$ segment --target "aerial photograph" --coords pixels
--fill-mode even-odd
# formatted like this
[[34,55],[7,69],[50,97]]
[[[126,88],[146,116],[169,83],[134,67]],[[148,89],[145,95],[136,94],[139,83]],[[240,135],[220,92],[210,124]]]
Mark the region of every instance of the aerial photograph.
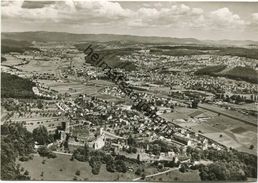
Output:
[[257,140],[258,106],[258,2],[196,1],[129,1],[87,0],[32,1],[22,0],[1,0],[1,164],[0,179],[6,181],[90,181],[163,182],[206,182],[210,181],[231,182],[257,182]]

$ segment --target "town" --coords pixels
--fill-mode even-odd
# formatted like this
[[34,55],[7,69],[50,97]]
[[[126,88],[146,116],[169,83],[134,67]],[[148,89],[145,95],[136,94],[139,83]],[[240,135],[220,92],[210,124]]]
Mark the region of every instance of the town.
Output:
[[[43,157],[42,164],[46,166],[48,161],[63,161],[68,163],[88,161],[92,170],[86,173],[79,169],[72,175],[68,174],[67,180],[106,180],[105,173],[112,180],[126,180],[165,181],[171,179],[184,181],[188,180],[186,175],[197,180],[209,180],[213,179],[204,175],[206,170],[201,166],[209,166],[221,159],[241,158],[245,153],[246,158],[256,158],[257,146],[257,112],[255,108],[258,98],[257,83],[237,79],[223,75],[219,76],[202,74],[202,69],[221,66],[220,73],[225,73],[237,68],[249,68],[257,71],[258,60],[235,56],[225,56],[209,54],[201,55],[171,56],[166,54],[163,48],[158,50],[155,45],[124,45],[120,48],[111,48],[112,44],[97,43],[102,47],[95,50],[101,55],[105,55],[105,60],[112,65],[113,71],[125,75],[127,85],[143,99],[148,102],[149,107],[163,120],[158,122],[147,116],[144,111],[138,109],[133,101],[113,82],[107,76],[105,70],[89,61],[83,48],[75,43],[69,43],[52,42],[50,43],[38,43],[33,46],[38,50],[27,50],[23,53],[9,52],[2,55],[7,60],[2,63],[2,87],[8,87],[9,80],[17,80],[14,76],[18,77],[32,83],[29,91],[15,93],[2,91],[2,115],[1,122],[3,135],[6,128],[15,128],[14,126],[20,124],[34,136],[33,152]],[[38,156],[30,160],[25,154],[19,157],[19,165],[25,169],[32,180],[55,180],[55,176],[45,169],[34,171],[29,164]],[[244,173],[238,173],[238,177],[228,177],[228,180],[246,180],[255,177],[257,170],[255,166],[250,169],[243,169]],[[53,160],[44,157],[53,158]]]
[[44,181],[125,182],[257,182],[258,60],[258,2],[200,1],[153,1],[63,0],[59,1],[3,0],[1,4],[1,160],[0,179],[4,181]]

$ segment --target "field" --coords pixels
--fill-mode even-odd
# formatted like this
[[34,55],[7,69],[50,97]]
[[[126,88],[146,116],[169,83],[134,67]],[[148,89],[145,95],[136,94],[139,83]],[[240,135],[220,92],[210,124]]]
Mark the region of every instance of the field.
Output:
[[23,63],[22,62],[22,60],[10,55],[5,55],[6,60],[3,64],[5,65],[12,66],[19,64]]
[[57,126],[61,125],[61,121],[63,121],[65,120],[59,117],[32,117],[30,118],[11,118],[12,121],[17,122],[26,122],[25,127],[26,125],[27,130],[31,132],[40,125],[44,125],[48,130],[54,130],[56,127]]
[[[256,142],[257,138],[256,133],[257,133],[257,129],[251,125],[242,122],[222,115],[219,116],[215,113],[202,109],[180,108],[175,108],[175,112],[171,113],[162,114],[162,118],[163,117],[169,121],[177,119],[186,119],[184,120],[190,119],[189,115],[197,110],[202,112],[210,119],[204,120],[199,120],[195,119],[195,121],[189,121],[185,122],[182,120],[176,120],[175,123],[185,128],[187,128],[196,132],[201,132],[205,136],[214,140],[228,147],[234,148],[240,151],[247,152],[252,154],[256,154],[257,146]],[[250,145],[254,145],[254,149],[249,149]]]
[[[256,128],[250,125],[246,124],[243,123],[237,120],[232,119],[228,117],[222,116],[217,116],[202,122],[192,122],[180,123],[181,126],[189,128],[192,130],[197,131],[195,132],[201,131],[203,135],[216,141],[228,147],[231,147],[236,149],[240,151],[249,152],[249,153],[256,154],[257,145],[256,142],[257,137],[256,136]],[[250,145],[254,145],[254,149],[252,150],[249,149]]]
[[[31,175],[31,180],[57,181],[58,180],[70,181],[75,179],[79,180],[100,181],[130,181],[140,176],[135,175],[133,170],[126,173],[116,173],[118,172],[112,173],[106,171],[105,164],[102,164],[99,175],[95,175],[91,173],[91,168],[88,162],[81,162],[76,160],[70,161],[71,156],[69,155],[57,154],[57,158],[53,159],[49,159],[41,157],[37,154],[34,154],[34,159],[26,162],[16,161],[26,170],[28,170],[30,177]],[[145,182],[146,181],[169,181],[173,180],[184,181],[199,181],[200,179],[199,175],[199,171],[188,170],[190,172],[182,173],[177,170],[172,171],[164,174],[146,178]],[[155,168],[149,167],[147,166],[145,169],[146,176],[151,175],[157,172]],[[135,170],[139,165],[130,164],[129,166]],[[80,175],[75,174],[78,169],[80,171]],[[43,160],[46,162],[43,164]]]
[[177,181],[189,181],[194,182],[201,181],[199,175],[199,171],[197,170],[189,170],[189,172],[182,173],[178,170],[174,170],[174,171],[169,172],[164,175],[160,175],[153,177],[146,178],[146,181]]
[[[70,181],[77,177],[77,180],[105,181],[124,180],[131,180],[137,177],[133,173],[129,173],[131,172],[125,174],[121,173],[113,173],[107,172],[104,164],[102,164],[100,172],[97,176],[91,173],[91,168],[88,162],[80,162],[76,160],[70,161],[71,156],[58,154],[56,159],[49,159],[45,158],[35,155],[33,159],[26,162],[19,162],[24,169],[29,171],[29,175],[31,176],[31,180],[44,180],[53,181],[62,180],[66,181],[70,180]],[[75,173],[78,169],[80,172],[80,176],[76,176]],[[44,159],[46,160],[45,164],[41,164]],[[40,175],[43,171],[43,176]]]
[[183,108],[177,107],[179,108],[175,108],[175,111],[171,113],[167,113],[160,115],[163,117],[167,120],[171,121],[173,119],[185,119],[189,118],[189,114],[190,114],[196,111],[196,109],[187,108]]

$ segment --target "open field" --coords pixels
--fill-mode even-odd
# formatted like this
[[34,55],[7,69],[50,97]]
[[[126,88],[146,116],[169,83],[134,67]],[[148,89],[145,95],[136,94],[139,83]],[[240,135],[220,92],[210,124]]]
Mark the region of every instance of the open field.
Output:
[[55,71],[58,65],[56,61],[43,61],[31,60],[28,64],[16,67],[24,71],[30,72],[33,71],[39,73],[47,73],[51,74],[56,72]]
[[[107,172],[104,164],[102,164],[99,175],[95,175],[91,173],[91,168],[88,162],[80,162],[76,160],[70,161],[71,156],[58,154],[56,159],[49,159],[38,156],[35,155],[33,160],[30,160],[26,162],[19,162],[21,166],[28,170],[32,180],[47,180],[51,181],[64,180],[73,180],[74,177],[77,177],[77,180],[105,181],[124,180],[131,180],[136,177],[133,173],[129,173],[131,172],[125,174],[121,173],[113,173]],[[78,170],[80,170],[80,176],[76,176],[75,173]],[[41,164],[44,159],[46,160],[45,164]],[[43,171],[43,176],[40,175]]]
[[166,113],[161,115],[163,117],[167,120],[172,121],[170,120],[177,119],[187,119],[189,118],[189,114],[190,114],[196,111],[196,109],[188,108],[182,108],[178,107],[176,108],[175,108],[174,112],[170,113]]
[[[240,121],[252,124],[255,126],[257,126],[257,121],[256,117],[249,115],[245,115],[241,113],[236,111],[228,110],[224,108],[215,105],[205,104],[199,104],[199,108],[201,108],[205,110],[209,110],[217,113],[221,113],[222,114],[230,117],[233,118],[240,119],[237,121]],[[247,105],[246,108],[250,110],[250,107],[254,107],[252,109],[254,110],[258,107],[254,105],[256,104],[250,104],[252,105]],[[243,109],[245,105],[242,106],[240,105]],[[237,105],[233,105],[234,107]]]
[[11,55],[5,55],[6,60],[7,59],[4,63],[4,65],[12,66],[22,63],[22,60],[15,57]]
[[[222,115],[218,116],[214,113],[213,112],[213,117],[212,117],[206,121],[186,122],[177,122],[177,124],[185,128],[188,128],[196,132],[202,132],[203,135],[216,141],[228,147],[231,147],[236,149],[240,151],[248,152],[254,154],[256,154],[257,145],[256,142],[257,138],[256,134],[258,130],[251,125],[242,122]],[[250,145],[254,145],[254,149],[251,150],[249,149]],[[185,116],[190,113],[187,109],[186,114],[180,116]],[[169,113],[165,116],[173,115],[173,113]],[[212,112],[208,112],[211,113],[212,115]]]
[[115,98],[113,97],[109,96],[107,97],[101,95],[98,91],[104,88],[104,87],[112,85],[112,83],[102,80],[89,81],[89,82],[72,81],[66,82],[68,81],[63,81],[45,80],[39,80],[39,82],[44,84],[57,91],[62,94],[67,93],[71,94],[71,96],[76,96],[80,94],[84,94],[101,97],[101,98],[106,99]]
[[48,130],[54,130],[56,127],[57,126],[61,125],[61,122],[65,121],[62,118],[58,117],[33,117],[31,118],[13,118],[9,119],[15,122],[18,122],[23,123],[21,122],[26,122],[25,127],[26,125],[27,130],[32,132],[32,131],[40,125],[44,125]]

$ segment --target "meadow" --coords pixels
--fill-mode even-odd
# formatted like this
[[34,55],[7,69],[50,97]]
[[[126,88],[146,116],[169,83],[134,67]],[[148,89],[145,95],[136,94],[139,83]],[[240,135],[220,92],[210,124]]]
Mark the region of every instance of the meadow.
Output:
[[[33,159],[26,162],[17,162],[26,170],[28,170],[30,177],[31,175],[31,180],[43,180],[54,181],[61,180],[66,181],[70,180],[71,181],[76,179],[77,180],[103,181],[126,180],[131,180],[137,177],[132,173],[125,173],[127,174],[119,173],[111,173],[107,171],[105,166],[106,165],[102,164],[99,175],[92,174],[90,166],[88,162],[81,162],[76,160],[70,161],[71,156],[67,155],[58,154],[55,159],[49,159],[38,156],[40,155],[35,155]],[[76,175],[76,170],[80,170],[80,175]],[[46,162],[43,164],[43,160]],[[43,171],[43,176],[41,175]]]

